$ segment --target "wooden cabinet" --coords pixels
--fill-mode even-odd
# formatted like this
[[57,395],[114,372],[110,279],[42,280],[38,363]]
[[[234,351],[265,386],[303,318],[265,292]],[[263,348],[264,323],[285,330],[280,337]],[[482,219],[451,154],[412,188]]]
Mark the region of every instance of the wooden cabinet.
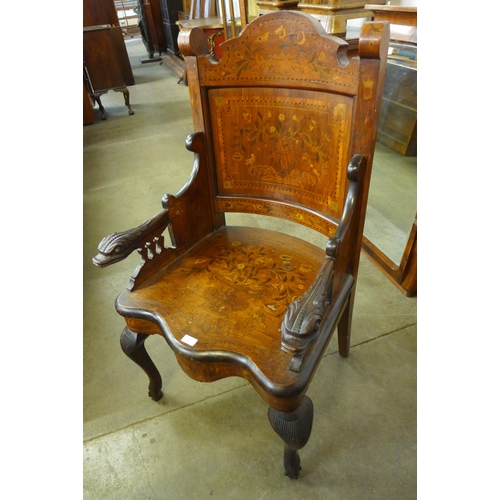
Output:
[[[129,93],[126,85],[134,85],[135,82],[118,17],[114,0],[83,0],[83,71],[84,87],[92,99],[92,103],[97,102],[104,118],[104,110],[100,101],[100,96],[110,90],[118,90],[124,93],[125,102],[129,109],[129,113],[133,114],[129,101]],[[84,122],[86,113],[85,109],[88,104],[84,95]]]
[[85,27],[109,24],[113,26],[119,26],[119,22],[117,12],[115,7],[114,0],[83,0],[83,26]]
[[413,156],[417,155],[417,65],[416,46],[393,42],[390,44],[381,111],[379,128],[377,140],[381,143],[392,149],[400,154]]
[[111,27],[106,25],[83,28],[83,59],[84,81],[93,100],[98,103],[101,114],[101,118],[105,119],[104,109],[100,100],[100,96],[111,90],[120,91],[124,94],[125,104],[128,108],[130,114],[134,114],[129,102],[129,92],[125,83],[121,57],[115,42],[116,37],[122,37],[121,30],[119,27]]
[[168,40],[164,29],[163,18],[163,13],[161,4],[159,0],[140,0],[137,5],[140,19],[139,24],[142,38],[148,52],[149,58],[153,60],[156,51],[160,55],[168,52]]
[[377,140],[400,154],[413,156],[417,155],[417,8],[410,6],[366,4],[365,8],[373,11],[375,20],[380,21],[386,21],[390,23],[390,43],[385,84]]
[[83,27],[86,28],[102,26],[107,26],[111,28],[109,35],[112,37],[113,51],[116,55],[120,66],[123,78],[124,84],[128,86],[136,84],[134,78],[124,40],[119,24],[117,12],[113,0],[83,0]]
[[160,0],[160,6],[164,32],[166,37],[167,51],[167,56],[179,56],[180,54],[177,40],[179,33],[179,27],[177,23],[179,16],[179,12],[183,11],[183,4],[182,0]]

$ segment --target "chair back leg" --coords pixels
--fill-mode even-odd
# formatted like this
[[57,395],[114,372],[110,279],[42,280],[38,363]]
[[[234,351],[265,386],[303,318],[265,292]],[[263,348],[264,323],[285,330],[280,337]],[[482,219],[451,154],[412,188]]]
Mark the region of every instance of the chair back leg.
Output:
[[354,294],[355,293],[351,292],[343,313],[339,321],[338,326],[338,338],[339,354],[343,357],[347,357],[349,353],[350,345],[350,338],[352,321],[354,301]]

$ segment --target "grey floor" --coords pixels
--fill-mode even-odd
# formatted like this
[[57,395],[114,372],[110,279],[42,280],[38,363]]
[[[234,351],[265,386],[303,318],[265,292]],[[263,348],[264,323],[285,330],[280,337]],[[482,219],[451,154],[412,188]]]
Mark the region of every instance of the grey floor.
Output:
[[[188,88],[177,84],[177,78],[167,67],[139,61],[147,55],[140,39],[126,42],[137,84],[129,88],[135,115],[128,116],[121,93],[109,93],[102,98],[109,119],[83,128],[84,179],[84,388],[83,443],[84,498],[89,500],[204,499],[385,499],[404,500],[417,498],[416,447],[416,365],[417,299],[404,297],[366,257],[362,254],[354,315],[350,357],[340,358],[334,341],[325,355],[308,392],[316,407],[311,439],[301,453],[303,469],[297,482],[285,477],[282,468],[282,443],[269,426],[266,405],[244,379],[232,378],[209,384],[195,383],[184,374],[162,338],[149,338],[149,350],[163,377],[165,397],[157,403],[147,398],[147,376],[120,351],[119,336],[125,323],[114,309],[114,300],[126,284],[138,261],[135,256],[102,270],[90,263],[100,240],[107,234],[138,225],[161,209],[161,196],[166,192],[176,193],[185,183],[192,169],[192,155],[184,147],[185,138],[192,130]],[[248,223],[292,232],[291,227],[279,221],[232,216],[230,224]],[[383,194],[383,174],[374,182],[382,187],[373,207],[373,214],[382,213],[389,196]],[[311,235],[302,228],[292,230],[323,247],[325,238]],[[411,219],[415,209],[407,199],[394,201],[405,207]],[[388,213],[383,213],[383,222],[374,219],[374,227],[387,225]],[[394,156],[382,147],[380,155]]]

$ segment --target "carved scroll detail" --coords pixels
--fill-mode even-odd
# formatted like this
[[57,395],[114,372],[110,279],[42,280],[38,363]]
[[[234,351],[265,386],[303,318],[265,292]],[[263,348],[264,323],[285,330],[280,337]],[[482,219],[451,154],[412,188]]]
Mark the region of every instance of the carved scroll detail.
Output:
[[326,256],[324,263],[310,289],[298,299],[291,303],[288,307],[281,326],[282,340],[281,344],[283,350],[296,356],[303,354],[311,343],[316,340],[319,333],[319,327],[324,315],[325,311],[331,300],[331,285],[334,267],[334,260]]

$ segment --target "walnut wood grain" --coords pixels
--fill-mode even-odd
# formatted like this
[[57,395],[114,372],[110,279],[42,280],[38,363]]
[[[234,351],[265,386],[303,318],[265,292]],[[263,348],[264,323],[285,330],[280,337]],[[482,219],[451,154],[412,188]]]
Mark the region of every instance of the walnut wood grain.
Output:
[[[185,144],[195,157],[191,176],[180,193],[164,195],[161,212],[137,228],[105,238],[93,263],[104,267],[138,249],[143,258],[129,284],[116,301],[116,310],[126,319],[125,350],[143,369],[153,385],[153,396],[159,397],[158,376],[144,350],[145,335],[163,335],[182,369],[194,380],[210,382],[234,375],[248,380],[269,406],[270,421],[285,444],[284,464],[287,475],[296,479],[301,468],[297,450],[306,444],[312,424],[312,404],[305,394],[337,326],[340,355],[348,356],[357,275],[389,35],[387,23],[368,23],[362,28],[358,57],[348,61],[346,42],[328,35],[316,19],[300,12],[279,11],[254,19],[240,35],[222,44],[220,63],[211,58],[202,29],[184,30],[178,44],[184,54],[195,130]],[[324,249],[280,232],[254,228],[226,226],[225,212],[243,212],[280,217],[317,230],[325,236]],[[161,237],[168,229],[171,244],[167,249]]]

